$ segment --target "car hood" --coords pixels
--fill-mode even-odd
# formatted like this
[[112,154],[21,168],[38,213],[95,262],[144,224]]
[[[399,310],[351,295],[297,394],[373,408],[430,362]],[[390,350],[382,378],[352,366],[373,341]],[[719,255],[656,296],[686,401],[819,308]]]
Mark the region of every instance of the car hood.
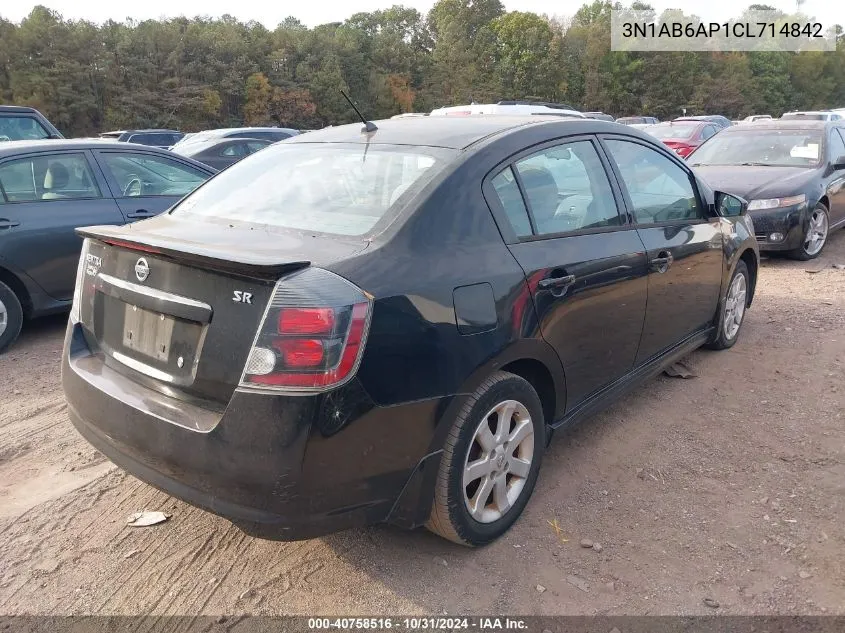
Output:
[[695,172],[715,190],[739,196],[747,200],[762,199],[800,194],[816,175],[816,170],[798,167],[725,166],[700,166],[694,168]]

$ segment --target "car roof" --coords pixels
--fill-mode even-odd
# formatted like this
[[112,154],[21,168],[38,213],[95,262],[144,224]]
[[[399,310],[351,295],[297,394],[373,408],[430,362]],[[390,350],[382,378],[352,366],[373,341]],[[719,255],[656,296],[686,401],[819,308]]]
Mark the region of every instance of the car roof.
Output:
[[511,130],[531,125],[557,123],[575,132],[588,133],[618,128],[616,123],[586,118],[574,118],[549,115],[470,115],[466,116],[436,116],[381,120],[374,122],[379,129],[367,135],[362,132],[363,124],[356,123],[327,128],[292,137],[284,143],[362,143],[441,147],[456,149],[464,149],[486,138]]
[[45,140],[19,140],[0,143],[0,159],[11,155],[22,154],[31,152],[97,149],[116,149],[121,151],[144,152],[156,153],[169,156],[174,155],[170,152],[150,146],[138,145],[103,139],[77,139],[55,140],[43,139]]
[[136,129],[126,130],[122,133],[129,133],[133,134],[140,133],[161,133],[178,134],[182,134],[179,130],[151,128],[153,129]]
[[35,108],[24,106],[0,105],[0,112],[17,113],[34,113],[38,111]]

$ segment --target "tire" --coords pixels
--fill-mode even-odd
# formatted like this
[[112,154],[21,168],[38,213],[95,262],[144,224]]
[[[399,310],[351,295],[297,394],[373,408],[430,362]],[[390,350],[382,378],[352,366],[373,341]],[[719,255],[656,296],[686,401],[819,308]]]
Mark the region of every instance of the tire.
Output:
[[2,353],[12,342],[16,340],[20,332],[23,321],[23,312],[21,304],[18,298],[12,290],[5,283],[0,282],[0,353]]
[[[744,261],[740,260],[737,265],[729,283],[725,298],[720,307],[717,321],[718,327],[716,334],[706,346],[711,349],[720,350],[732,347],[738,339],[747,309],[747,296],[750,285],[750,277],[747,266]],[[741,305],[738,313],[736,307],[737,303]]]
[[[539,471],[545,442],[545,423],[540,399],[531,384],[519,376],[500,371],[490,376],[468,400],[454,422],[446,439],[436,483],[431,513],[426,526],[429,530],[453,542],[468,546],[480,546],[491,542],[506,532],[521,514],[533,491]],[[503,432],[497,442],[499,412],[511,413],[506,436]],[[465,466],[474,461],[478,466],[464,485]],[[487,486],[486,504],[479,503]],[[472,513],[469,506],[474,503],[477,512]],[[527,424],[533,432],[530,436],[525,429]],[[486,451],[482,443],[487,443],[492,449]]]
[[[805,261],[813,259],[819,256],[823,250],[829,234],[829,212],[826,206],[822,203],[818,203],[811,213],[807,229],[803,237],[801,246],[787,253],[788,256],[794,259]],[[815,238],[811,239],[811,234]]]

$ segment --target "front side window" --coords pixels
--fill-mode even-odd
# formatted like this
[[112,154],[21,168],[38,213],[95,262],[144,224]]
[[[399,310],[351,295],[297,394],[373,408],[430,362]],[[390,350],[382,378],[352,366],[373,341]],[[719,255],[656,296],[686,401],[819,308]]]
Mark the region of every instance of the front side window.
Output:
[[610,184],[603,165],[593,144],[588,141],[579,141],[545,149],[517,162],[516,169],[521,179],[537,231],[539,235],[585,230],[619,225],[621,221]]
[[22,140],[37,140],[49,138],[50,134],[41,124],[38,120],[30,116],[18,116],[0,115],[0,142]]
[[688,173],[673,161],[656,150],[634,142],[611,139],[606,141],[608,149],[619,170],[632,203],[638,224],[647,224],[687,220],[696,220],[706,218]]
[[9,161],[0,165],[0,186],[7,202],[28,202],[48,200],[99,198],[101,195],[87,160],[83,154],[64,154],[58,155],[39,156]]
[[204,173],[167,157],[132,153],[103,152],[99,154],[99,159],[105,168],[111,175],[119,188],[118,197],[159,196],[183,196],[191,192],[210,177]]
[[282,144],[271,145],[249,160],[237,162],[177,205],[171,212],[175,215],[186,215],[224,219],[298,230],[350,236],[369,234],[383,218],[387,221],[398,212],[397,201],[419,190],[459,154],[456,150],[428,147],[329,143],[313,144]]

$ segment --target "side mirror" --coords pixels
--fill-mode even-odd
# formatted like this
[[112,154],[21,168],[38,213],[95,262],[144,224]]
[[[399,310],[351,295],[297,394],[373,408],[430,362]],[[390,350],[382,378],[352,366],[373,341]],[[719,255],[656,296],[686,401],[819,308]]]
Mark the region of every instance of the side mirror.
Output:
[[715,205],[718,216],[728,218],[742,216],[747,212],[748,202],[742,198],[723,192],[715,191]]
[[833,170],[845,170],[845,154],[836,159],[833,163]]

